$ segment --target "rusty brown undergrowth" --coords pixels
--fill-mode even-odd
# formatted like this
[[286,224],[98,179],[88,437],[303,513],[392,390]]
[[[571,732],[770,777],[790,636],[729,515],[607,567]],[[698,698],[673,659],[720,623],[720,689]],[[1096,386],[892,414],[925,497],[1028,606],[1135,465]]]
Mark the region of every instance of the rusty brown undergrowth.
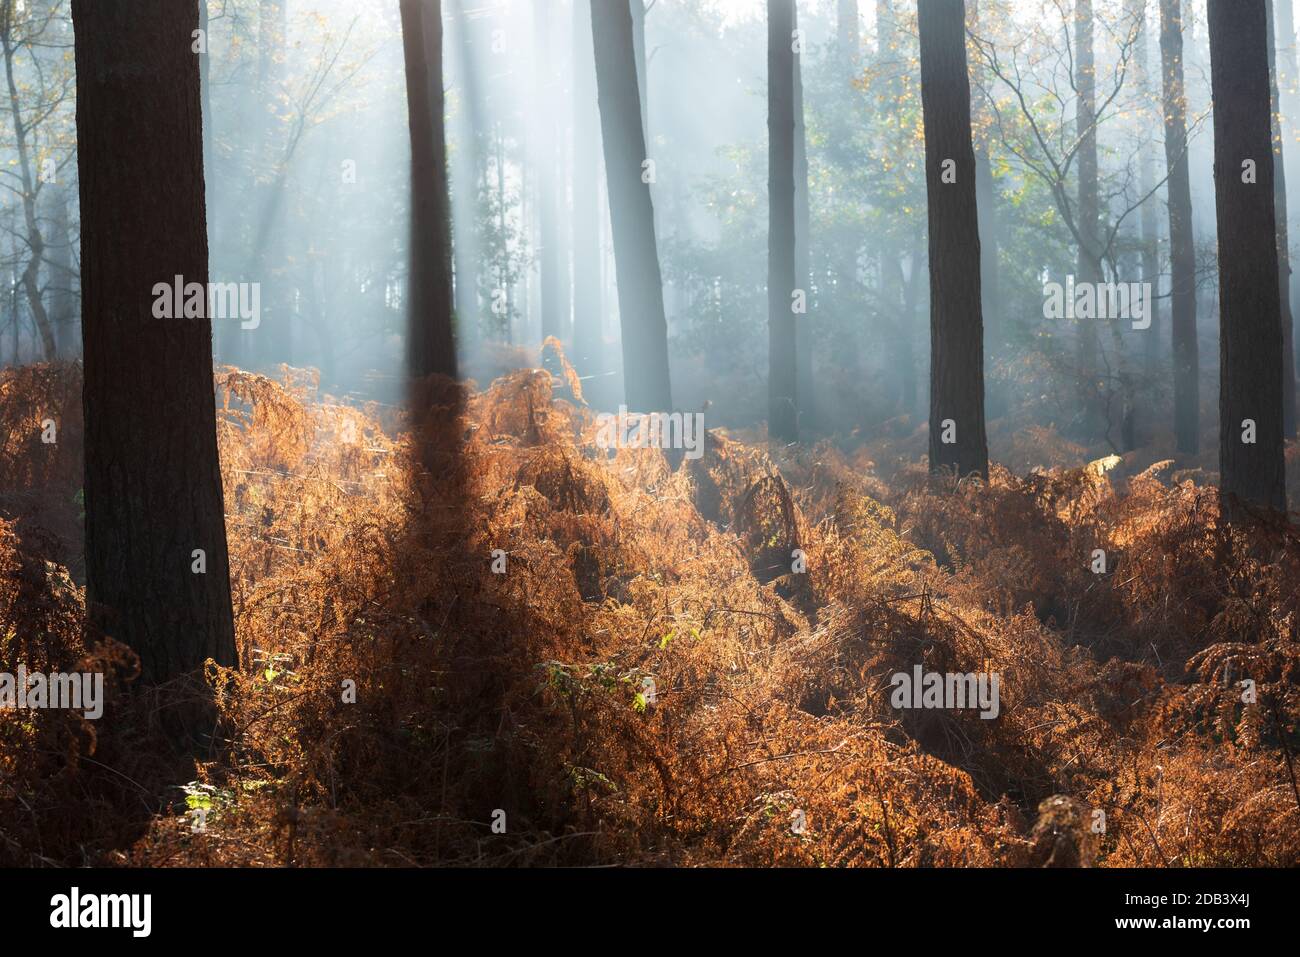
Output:
[[[989,483],[932,483],[915,466],[876,471],[894,447],[768,449],[759,437],[710,432],[703,457],[672,469],[657,450],[598,451],[595,419],[558,356],[556,372],[520,370],[481,390],[431,382],[421,421],[382,406],[357,407],[320,396],[313,377],[287,369],[281,382],[229,369],[218,378],[219,429],[241,669],[207,675],[221,712],[223,748],[190,767],[165,759],[129,649],[83,633],[78,557],[80,383],[75,365],[0,372],[0,642],[0,669],[97,669],[110,675],[109,712],[97,723],[67,713],[0,711],[0,863],[202,865],[654,864],[936,866],[1086,863],[1114,866],[1300,864],[1300,793],[1295,785],[1300,547],[1295,525],[1263,522],[1243,533],[1220,525],[1215,492],[1159,462],[1119,481],[1106,464],[1015,473],[995,467]],[[919,664],[929,671],[998,673],[1001,715],[893,709],[889,676]],[[61,422],[57,444],[40,443],[38,406]],[[186,801],[207,808],[205,831],[193,833]],[[1096,550],[1106,553],[1106,573],[1091,570]]]

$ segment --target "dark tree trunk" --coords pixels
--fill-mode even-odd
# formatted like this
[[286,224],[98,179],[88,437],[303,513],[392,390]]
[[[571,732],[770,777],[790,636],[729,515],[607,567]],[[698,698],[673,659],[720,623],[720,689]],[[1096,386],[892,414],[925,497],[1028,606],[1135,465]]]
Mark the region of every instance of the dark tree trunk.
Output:
[[[1266,11],[1263,4],[1243,4],[1226,0],[1207,0],[1213,101],[1216,206],[1220,276],[1220,456],[1221,488],[1228,496],[1228,516],[1236,515],[1236,501],[1281,511],[1286,505],[1282,428],[1282,338],[1276,239]],[[1243,441],[1245,419],[1255,423],[1254,443]],[[1254,163],[1255,176],[1244,176],[1243,163]]]
[[636,412],[667,411],[672,406],[661,268],[656,247],[653,207],[648,183],[643,178],[643,163],[647,157],[634,68],[632,17],[628,4],[606,0],[590,0],[598,95],[615,254],[626,402]]
[[795,27],[795,0],[768,0],[768,68],[769,198],[768,313],[769,330],[769,436],[778,441],[794,441],[798,439],[796,321],[791,299],[797,287],[795,253],[795,140],[793,34]]
[[[199,20],[195,0],[73,0],[76,76],[76,119],[80,180],[83,309],[87,606],[93,622],[140,653],[144,683],[154,685],[200,670],[208,657],[227,667],[236,663],[222,490],[217,449],[210,321],[204,318],[154,318],[154,285],[180,275],[186,283],[208,281],[199,70],[190,42]],[[195,573],[195,549],[204,551],[207,573]]]
[[1296,438],[1296,393],[1293,316],[1289,299],[1291,269],[1287,215],[1288,207],[1278,79],[1273,23],[1273,0],[1266,0],[1266,15],[1268,28],[1270,87],[1274,165],[1276,239],[1279,262],[1280,305],[1283,341],[1282,355],[1283,369],[1283,431],[1286,438]]
[[1195,455],[1199,450],[1199,358],[1194,245],[1186,122],[1186,99],[1184,79],[1181,0],[1160,0],[1162,77],[1171,261],[1171,343],[1173,358],[1174,413],[1177,450],[1187,455]]
[[[453,330],[453,297],[442,82],[434,79],[442,76],[441,0],[400,0],[411,149],[411,218],[407,350],[408,372],[414,379],[437,373],[456,378],[457,363]],[[431,42],[426,47],[426,29]]]
[[573,202],[573,351],[575,367],[583,374],[590,375],[603,370],[601,327],[601,274],[599,175],[599,139],[590,4],[574,2],[574,111],[572,180]]
[[[806,312],[796,317],[797,381],[797,403],[800,429],[817,429],[817,415],[813,371],[813,353],[817,335],[814,326],[814,295],[811,282],[810,252],[811,224],[807,146],[802,75],[802,54],[796,54],[793,59],[794,171],[795,220],[794,246],[796,287],[804,291]],[[798,28],[798,12],[796,7],[795,22]]]
[[928,206],[931,325],[930,471],[954,471],[960,478],[975,472],[987,479],[988,461],[984,414],[983,353],[979,227],[970,115],[970,91],[966,60],[964,6],[962,0],[918,0],[918,18]]

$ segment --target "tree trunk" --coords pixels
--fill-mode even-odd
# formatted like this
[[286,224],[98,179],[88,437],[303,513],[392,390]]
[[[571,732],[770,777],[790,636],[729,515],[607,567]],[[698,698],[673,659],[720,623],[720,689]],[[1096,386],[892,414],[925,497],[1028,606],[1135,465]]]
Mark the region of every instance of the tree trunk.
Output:
[[[1280,510],[1286,507],[1282,428],[1282,365],[1278,358],[1282,342],[1275,218],[1266,10],[1263,4],[1242,4],[1225,0],[1208,0],[1214,130],[1215,186],[1220,275],[1220,456],[1221,488],[1227,495],[1227,515],[1236,517],[1239,503]],[[1245,435],[1253,422],[1254,436]],[[1254,175],[1248,175],[1247,165],[1253,165]]]
[[785,443],[798,439],[796,324],[792,298],[797,288],[795,242],[795,140],[793,35],[795,28],[795,0],[767,0],[768,28],[769,234],[768,279],[769,361],[769,436]]
[[970,91],[966,60],[964,6],[962,0],[918,0],[918,18],[928,206],[931,325],[930,471],[954,471],[959,478],[975,473],[987,479],[988,461],[984,414],[983,341],[979,231],[974,154],[970,118]]
[[573,354],[575,368],[586,376],[603,370],[601,327],[600,229],[598,116],[596,106],[596,88],[589,3],[575,2],[573,6],[574,26],[574,109],[572,178],[573,210]]
[[1181,0],[1160,0],[1161,24],[1160,38],[1171,260],[1171,343],[1173,358],[1174,415],[1177,449],[1188,456],[1199,452],[1199,348],[1198,344],[1195,260],[1186,122],[1187,105],[1184,80]]
[[[794,242],[795,264],[795,287],[804,290],[806,312],[796,318],[797,382],[797,403],[800,429],[817,429],[817,414],[813,373],[813,350],[817,337],[814,327],[814,297],[811,280],[810,254],[811,224],[808,158],[802,75],[802,54],[796,54],[793,58],[794,175],[795,221]],[[795,24],[798,29],[798,11],[795,7]]]
[[[408,297],[407,369],[414,379],[436,373],[456,378],[457,362],[453,329],[453,297],[442,83],[442,50],[441,0],[400,0],[411,149],[411,195]],[[425,47],[426,29],[431,42]]]
[[622,344],[625,394],[628,407],[637,412],[670,411],[671,392],[661,268],[657,251],[652,200],[642,165],[647,158],[634,66],[632,17],[629,5],[608,0],[590,0],[598,96],[615,255]]
[[1280,306],[1283,342],[1282,352],[1283,372],[1283,433],[1286,438],[1296,438],[1296,393],[1293,316],[1289,299],[1291,269],[1287,215],[1288,211],[1284,153],[1273,17],[1273,0],[1266,0],[1266,15],[1268,30],[1268,41],[1270,92],[1274,165],[1274,184],[1276,227],[1276,240],[1279,263]]
[[[205,318],[155,318],[154,284],[178,277],[205,287],[208,279],[199,70],[190,42],[199,20],[195,0],[73,0],[76,77],[76,123],[80,177],[84,366],[87,609],[93,623],[140,654],[142,682],[151,686],[197,671],[208,658],[228,667],[236,664],[222,489],[217,450],[210,321]],[[207,569],[195,572],[200,549]]]

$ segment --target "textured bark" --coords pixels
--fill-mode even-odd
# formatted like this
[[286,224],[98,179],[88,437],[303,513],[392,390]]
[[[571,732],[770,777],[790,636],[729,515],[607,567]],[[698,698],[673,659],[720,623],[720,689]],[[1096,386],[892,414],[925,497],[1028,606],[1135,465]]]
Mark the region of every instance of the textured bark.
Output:
[[[411,223],[408,298],[407,368],[414,379],[434,373],[457,377],[457,363],[453,330],[453,294],[446,164],[443,87],[440,78],[442,74],[441,0],[400,0],[411,149]],[[425,45],[426,30],[431,42]]]
[[572,180],[573,202],[573,356],[575,367],[586,376],[597,372],[603,364],[601,329],[601,272],[599,174],[599,138],[590,7],[588,3],[575,2],[573,6],[574,30],[574,112]]
[[1283,428],[1285,438],[1296,438],[1296,397],[1295,358],[1293,350],[1294,322],[1289,296],[1291,268],[1287,214],[1288,206],[1275,39],[1273,25],[1273,0],[1266,0],[1270,86],[1271,133],[1273,142],[1276,239],[1279,262],[1279,289],[1283,345],[1282,351],[1283,375]]
[[798,438],[796,318],[792,310],[792,294],[797,287],[795,255],[795,165],[794,60],[792,37],[795,26],[795,0],[768,0],[768,52],[767,59],[769,159],[768,321],[769,325],[769,435],[776,440],[793,441]]
[[[217,452],[210,323],[204,318],[153,318],[153,286],[181,274],[186,282],[208,282],[199,71],[190,43],[199,18],[195,0],[72,0],[77,84],[76,117],[80,179],[83,314],[87,605],[92,622],[140,653],[143,683],[158,684],[199,669],[208,657],[227,667],[236,664],[222,491]],[[206,553],[206,575],[191,571],[195,548]]]
[[[928,207],[931,329],[930,471],[954,471],[962,477],[975,473],[988,478],[988,461],[984,414],[983,361],[983,334],[981,304],[980,245],[970,113],[970,93],[966,56],[963,0],[918,0],[918,19]],[[943,442],[944,421],[951,419],[956,425],[956,442]],[[944,163],[955,161],[955,182],[943,182]]]
[[626,403],[635,412],[668,411],[672,406],[661,268],[656,245],[653,207],[648,183],[643,181],[643,163],[647,157],[634,68],[632,18],[628,4],[606,0],[590,0],[598,96],[615,255]]
[[1199,451],[1199,358],[1194,245],[1186,123],[1186,99],[1184,77],[1181,0],[1160,0],[1161,24],[1160,42],[1162,65],[1163,106],[1171,257],[1171,343],[1173,358],[1174,415],[1177,449],[1184,454],[1193,455]]
[[[1242,4],[1225,0],[1208,0],[1214,128],[1215,182],[1220,278],[1220,458],[1221,488],[1228,496],[1228,516],[1236,515],[1236,501],[1263,508],[1286,508],[1282,430],[1282,365],[1278,358],[1282,345],[1274,204],[1273,164],[1265,7],[1261,4]],[[1242,442],[1243,420],[1255,421],[1255,443]],[[1255,182],[1243,183],[1243,161],[1253,160],[1256,170]]]

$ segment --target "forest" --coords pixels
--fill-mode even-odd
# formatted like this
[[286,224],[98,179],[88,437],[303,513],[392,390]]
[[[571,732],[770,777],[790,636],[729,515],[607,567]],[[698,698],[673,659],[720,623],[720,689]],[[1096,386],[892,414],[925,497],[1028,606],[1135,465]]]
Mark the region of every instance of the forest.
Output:
[[0,866],[23,869],[453,867],[1259,868],[1300,866],[1300,455],[1296,414],[1300,153],[1300,62],[1291,0],[0,0]]

